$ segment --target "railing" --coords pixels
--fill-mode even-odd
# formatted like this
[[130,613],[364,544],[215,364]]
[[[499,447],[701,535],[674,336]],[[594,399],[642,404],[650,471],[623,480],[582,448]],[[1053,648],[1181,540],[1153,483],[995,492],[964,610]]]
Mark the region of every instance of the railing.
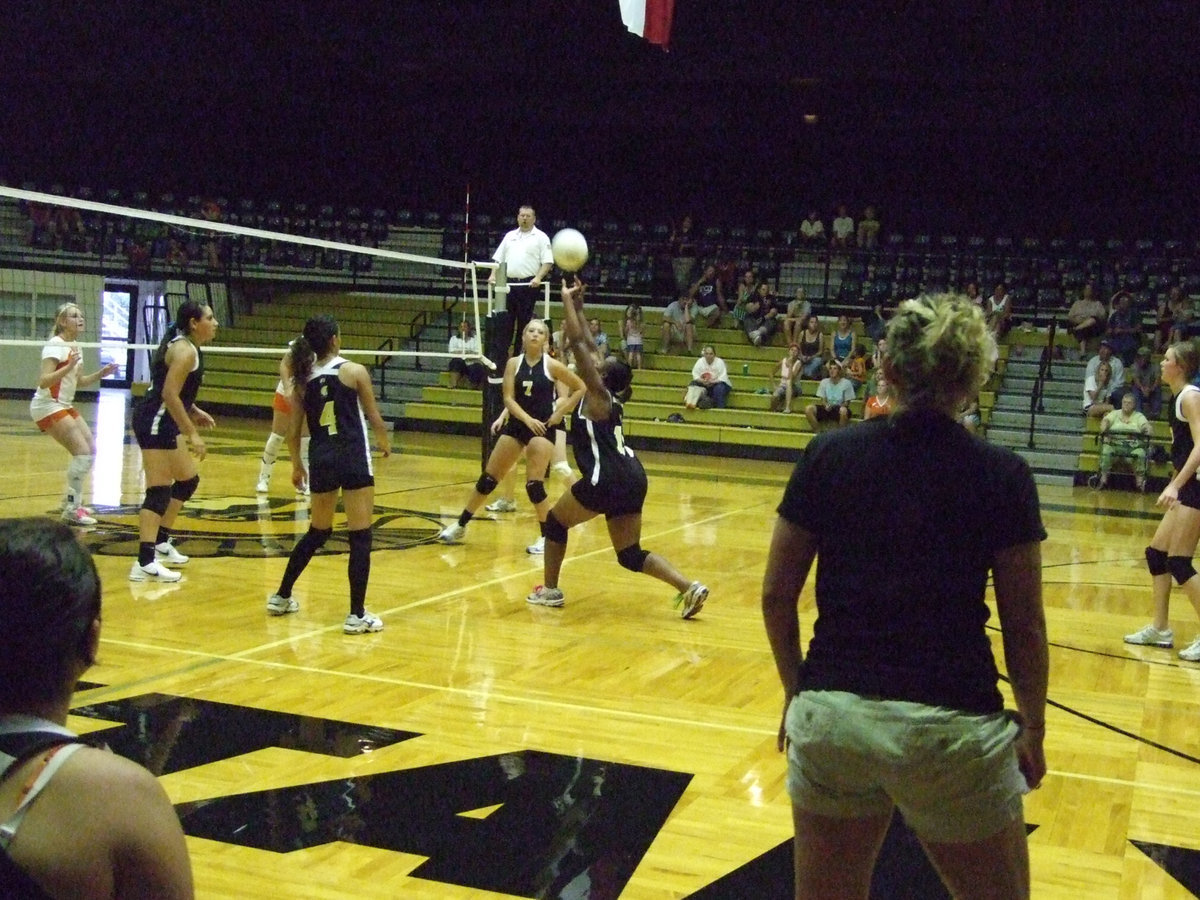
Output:
[[379,351],[390,351],[387,354],[375,357],[373,369],[379,373],[380,401],[387,399],[387,371],[390,363],[394,357],[389,354],[394,348],[394,342],[393,338],[387,338],[375,349]]
[[1057,319],[1051,319],[1047,331],[1047,341],[1042,350],[1038,373],[1031,395],[1028,449],[1035,449],[1036,416],[1044,411],[1044,403],[1043,399],[1045,382],[1053,379],[1053,364]]

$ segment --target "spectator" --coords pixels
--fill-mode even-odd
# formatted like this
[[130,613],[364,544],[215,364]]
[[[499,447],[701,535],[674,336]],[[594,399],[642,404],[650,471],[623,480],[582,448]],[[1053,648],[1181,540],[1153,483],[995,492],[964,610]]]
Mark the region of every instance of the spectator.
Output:
[[708,265],[695,283],[690,286],[688,293],[696,302],[699,308],[703,309],[715,306],[722,314],[730,311],[724,295],[724,289],[714,265]]
[[866,347],[858,343],[845,362],[845,374],[857,390],[863,386],[867,380],[869,363]]
[[638,370],[642,369],[643,357],[643,312],[640,304],[635,302],[627,306],[622,321],[621,329],[622,339],[622,347],[626,356],[626,361],[631,368]]
[[1113,393],[1115,386],[1113,378],[1112,368],[1109,362],[1101,362],[1093,374],[1086,375],[1085,380],[1083,402],[1083,409],[1086,415],[1091,418],[1099,418],[1114,410]]
[[1124,365],[1130,365],[1142,341],[1142,328],[1139,314],[1134,305],[1132,295],[1127,291],[1122,290],[1113,296],[1111,303],[1111,310],[1107,322],[1107,337],[1115,355],[1119,357]]
[[865,331],[866,335],[876,342],[884,339],[886,335],[887,323],[895,312],[897,302],[894,296],[890,295],[876,296],[874,303],[864,319]]
[[6,898],[94,897],[183,899],[194,896],[188,851],[178,817],[161,785],[146,769],[122,756],[86,745],[65,726],[78,680],[96,662],[101,636],[101,583],[90,553],[66,526],[41,517],[0,521],[0,574],[5,586],[0,611],[0,747],[4,762],[5,823],[0,836],[0,894]]
[[789,345],[797,341],[804,322],[812,313],[812,305],[806,298],[804,287],[799,287],[796,291],[795,299],[788,302],[782,322],[784,340]]
[[831,360],[837,361],[843,368],[857,345],[857,337],[851,326],[849,318],[845,313],[838,317],[835,329],[829,334],[826,357]]
[[1149,419],[1157,419],[1161,416],[1162,406],[1162,385],[1160,368],[1151,361],[1151,350],[1147,347],[1140,347],[1137,352],[1130,373],[1132,385],[1131,392],[1135,401],[1135,408]]
[[747,269],[738,281],[736,288],[735,303],[732,312],[734,318],[738,323],[743,322],[746,314],[746,306],[757,292],[757,279],[754,270]]
[[964,289],[964,293],[967,299],[976,306],[982,308],[984,304],[977,285],[975,282],[968,282]]
[[760,282],[755,293],[747,303],[745,317],[742,323],[744,331],[754,346],[762,346],[770,344],[779,326],[779,319],[775,296],[766,282]]
[[858,225],[857,232],[857,242],[859,247],[863,249],[874,249],[878,243],[878,236],[881,226],[877,218],[875,207],[868,206],[864,209],[863,216]]
[[816,209],[810,211],[806,219],[800,225],[800,235],[802,246],[809,249],[822,248],[825,244],[825,229]]
[[683,341],[690,354],[693,347],[695,335],[695,319],[697,315],[705,317],[711,325],[712,316],[719,317],[720,313],[716,307],[705,309],[698,309],[693,298],[683,295],[668,305],[664,311],[661,353],[665,354],[669,352],[672,341]]
[[1085,376],[1094,376],[1099,366],[1102,362],[1108,363],[1112,371],[1112,380],[1114,387],[1123,387],[1125,383],[1125,369],[1120,359],[1112,354],[1112,346],[1108,339],[1102,339],[1095,355],[1089,360],[1085,370]]
[[838,205],[837,210],[837,216],[833,219],[832,228],[831,247],[838,249],[848,249],[852,247],[855,233],[855,223],[848,213],[845,205]]
[[589,328],[593,342],[596,348],[597,358],[597,363],[610,355],[609,343],[607,334],[603,331],[601,323],[598,318],[591,318],[588,322]]
[[881,371],[882,363],[883,358],[886,354],[887,346],[887,339],[885,337],[876,341],[872,356],[871,369],[874,371]]
[[876,376],[874,393],[868,398],[864,405],[864,421],[877,417],[890,415],[894,407],[894,399],[885,375],[881,372]]
[[1096,488],[1104,489],[1107,485],[1114,457],[1130,459],[1133,466],[1137,491],[1144,492],[1148,470],[1148,438],[1152,433],[1151,425],[1141,412],[1136,411],[1133,393],[1126,393],[1122,398],[1121,407],[1110,411],[1101,420],[1098,438],[1100,449],[1100,473]]
[[703,348],[702,355],[693,366],[692,379],[685,397],[686,406],[690,409],[705,405],[698,401],[702,397],[707,397],[716,408],[726,408],[728,396],[732,388],[725,362],[715,354],[715,349],[710,345]]
[[818,316],[812,313],[802,326],[797,340],[803,376],[810,379],[817,377],[822,368],[824,361],[821,355],[825,339]]
[[460,355],[449,360],[447,368],[450,374],[452,388],[460,388],[465,380],[474,388],[481,389],[487,378],[487,367],[477,359],[469,360],[462,357],[473,356],[478,357],[481,351],[479,339],[475,332],[473,322],[464,316],[459,324],[458,332],[449,339],[448,352]]
[[1107,330],[1108,313],[1103,304],[1096,298],[1093,284],[1090,282],[1085,285],[1079,298],[1073,302],[1067,313],[1067,320],[1069,331],[1078,341],[1081,354],[1086,357],[1091,351],[1089,341],[1100,338]]
[[848,379],[843,378],[843,369],[840,363],[833,359],[828,366],[829,375],[819,383],[816,395],[819,403],[806,406],[805,415],[814,431],[818,430],[820,422],[835,422],[839,428],[848,424],[850,416],[849,403],[855,399],[855,389]]
[[1181,332],[1176,330],[1178,326],[1185,331],[1191,317],[1190,305],[1179,286],[1172,286],[1164,297],[1159,300],[1156,313],[1156,336],[1154,349],[1155,353],[1162,353],[1170,343],[1173,335]]
[[782,359],[778,371],[778,384],[775,388],[771,399],[770,408],[774,411],[792,412],[791,407],[793,396],[801,392],[801,378],[803,374],[803,365],[800,358],[800,346],[796,343],[791,343],[788,350],[788,354]]
[[984,305],[987,323],[997,340],[1001,340],[1006,336],[1012,325],[1012,311],[1011,298],[1008,294],[1006,285],[1002,282],[996,284],[992,295]]
[[965,402],[963,407],[958,416],[958,420],[963,427],[972,435],[976,434],[981,424],[981,415],[978,397],[976,396]]
[[670,237],[670,250],[676,293],[681,294],[687,293],[693,281],[693,274],[696,264],[697,248],[692,216],[686,214],[672,230]]

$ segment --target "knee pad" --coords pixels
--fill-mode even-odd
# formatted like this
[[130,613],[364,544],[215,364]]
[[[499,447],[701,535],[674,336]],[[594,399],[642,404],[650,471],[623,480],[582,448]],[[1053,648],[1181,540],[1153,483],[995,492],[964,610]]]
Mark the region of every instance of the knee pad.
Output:
[[550,511],[543,525],[543,533],[545,538],[556,543],[563,544],[567,543],[568,530],[554,515],[553,511]]
[[634,572],[641,572],[644,566],[645,559],[649,556],[650,551],[644,550],[638,542],[623,549],[616,554],[619,564],[623,567]]
[[487,496],[494,491],[498,483],[496,479],[486,472],[484,472],[477,481],[475,488],[478,493],[484,496]]
[[1167,569],[1178,585],[1183,585],[1194,576],[1197,574],[1190,557],[1186,556],[1169,556],[1166,562]]
[[544,501],[547,499],[547,493],[545,489],[544,482],[540,480],[528,480],[525,485],[527,494],[531,502],[535,505]]
[[159,485],[147,487],[141,508],[151,511],[160,516],[164,515],[169,505],[172,495],[172,488],[168,485]]
[[198,474],[190,478],[183,481],[175,481],[171,487],[171,497],[185,503],[195,492],[198,486],[200,479]]
[[84,478],[91,469],[93,464],[93,457],[90,455],[73,455],[67,467],[67,473],[68,479],[76,478],[80,479]]
[[1168,556],[1166,552],[1149,546],[1145,550],[1145,555],[1149,572],[1153,576],[1165,574],[1169,573],[1168,562]]
[[570,464],[564,460],[560,460],[552,465],[551,470],[560,477],[568,480],[573,474]]

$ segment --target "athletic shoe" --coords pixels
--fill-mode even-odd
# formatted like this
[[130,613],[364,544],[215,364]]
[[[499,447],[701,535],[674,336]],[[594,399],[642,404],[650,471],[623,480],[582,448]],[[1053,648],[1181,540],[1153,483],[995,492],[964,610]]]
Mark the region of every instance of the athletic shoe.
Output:
[[682,592],[675,598],[674,606],[678,607],[682,604],[681,618],[690,619],[700,612],[707,599],[708,593],[708,588],[698,582],[693,582],[686,591]]
[[562,607],[564,604],[564,596],[562,591],[557,588],[548,588],[539,584],[531,594],[527,596],[526,602],[531,604],[549,607]]
[[269,478],[263,478],[258,480],[255,489],[257,493],[267,493],[269,489]]
[[1161,631],[1151,624],[1136,632],[1125,636],[1124,641],[1128,644],[1154,646],[1165,648],[1173,647],[1173,631],[1169,628]]
[[129,581],[136,582],[152,581],[163,582],[175,582],[181,579],[181,573],[169,570],[156,560],[146,566],[142,566],[134,559],[129,575]]
[[515,512],[517,508],[515,500],[500,498],[485,507],[488,512]]
[[545,539],[543,535],[537,539],[534,543],[526,547],[526,553],[533,555],[543,555],[545,551]]
[[296,489],[296,493],[300,494],[303,496],[310,496],[311,492],[309,483],[306,480],[301,487]]
[[92,509],[83,505],[76,507],[85,515],[90,517],[94,517],[94,513]]
[[1179,651],[1178,656],[1182,659],[1188,661],[1195,661],[1200,662],[1200,638],[1197,638],[1187,647]]
[[170,541],[165,541],[155,545],[155,559],[159,562],[174,565],[183,565],[189,562],[190,557],[182,554],[176,549]]
[[361,618],[352,613],[348,614],[344,622],[343,629],[344,634],[358,634],[381,631],[384,626],[381,619],[368,611],[364,610],[364,614]]
[[465,526],[456,522],[445,527],[437,536],[437,540],[445,544],[455,544],[460,543],[465,535]]
[[97,520],[93,517],[82,507],[70,507],[63,510],[61,515],[61,519],[68,524],[78,526],[93,526],[97,524]]
[[268,599],[266,604],[268,614],[274,616],[279,616],[299,611],[299,602],[291,597],[284,598],[277,593],[273,593]]

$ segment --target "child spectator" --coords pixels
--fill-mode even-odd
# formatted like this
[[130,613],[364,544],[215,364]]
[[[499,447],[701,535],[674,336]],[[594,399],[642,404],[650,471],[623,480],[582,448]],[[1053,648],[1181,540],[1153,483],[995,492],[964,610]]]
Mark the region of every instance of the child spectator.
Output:
[[622,347],[626,356],[626,362],[631,368],[641,370],[643,360],[643,312],[641,306],[636,303],[631,303],[626,309],[621,323]]

